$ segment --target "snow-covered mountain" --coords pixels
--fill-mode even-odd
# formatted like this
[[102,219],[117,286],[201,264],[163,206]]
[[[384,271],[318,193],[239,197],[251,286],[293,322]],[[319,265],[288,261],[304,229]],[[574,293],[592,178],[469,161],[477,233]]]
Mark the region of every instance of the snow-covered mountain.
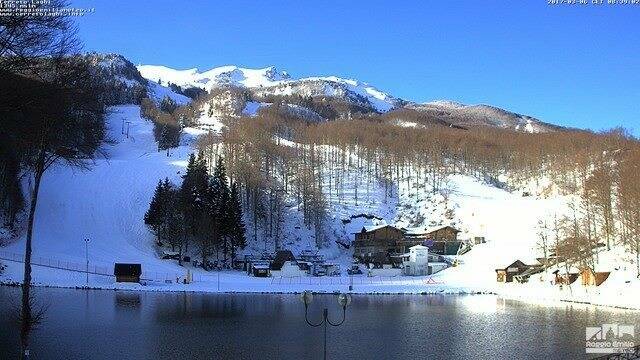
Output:
[[92,71],[106,89],[105,94],[106,98],[105,100],[108,105],[134,104],[139,104],[141,99],[145,97],[149,97],[158,101],[167,96],[171,98],[179,104],[185,104],[189,102],[189,98],[157,83],[148,81],[131,62],[121,55],[111,53],[107,54],[93,53],[82,55],[82,59],[91,67]]
[[[257,100],[269,102],[271,98],[280,96],[325,97],[338,99],[354,106],[361,112],[385,113],[395,109],[408,108],[421,112],[428,120],[429,124],[446,124],[457,127],[468,127],[488,126],[533,133],[559,130],[561,127],[550,124],[530,116],[520,114],[489,105],[467,105],[452,101],[441,100],[424,103],[416,103],[395,97],[364,82],[332,76],[320,77],[293,78],[288,72],[280,70],[273,66],[259,69],[252,69],[235,66],[226,66],[218,67],[202,72],[197,69],[178,70],[158,65],[139,65],[137,69],[141,75],[155,85],[161,84],[166,86],[177,85],[183,89],[196,88],[208,91],[216,88],[232,86],[249,90]],[[342,114],[341,118],[348,118],[350,114]]]
[[184,88],[196,87],[209,91],[214,88],[225,86],[233,86],[249,88],[258,96],[278,95],[323,96],[336,97],[346,101],[367,107],[372,107],[375,111],[384,112],[401,105],[403,101],[377,89],[369,84],[355,80],[339,78],[334,76],[322,77],[313,77],[294,79],[285,71],[281,71],[272,66],[260,69],[251,69],[234,66],[224,66],[201,72],[197,69],[177,70],[163,66],[151,65],[139,65],[138,69],[143,76],[153,82],[165,85],[171,83]]

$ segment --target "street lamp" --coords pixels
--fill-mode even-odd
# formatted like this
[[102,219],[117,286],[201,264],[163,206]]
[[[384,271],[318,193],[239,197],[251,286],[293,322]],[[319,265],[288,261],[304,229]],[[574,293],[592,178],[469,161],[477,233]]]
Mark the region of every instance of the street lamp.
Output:
[[341,306],[343,311],[342,316],[342,320],[336,323],[330,322],[328,315],[328,309],[326,308],[323,309],[323,317],[321,321],[317,323],[313,323],[309,321],[308,316],[308,308],[309,304],[313,301],[313,296],[312,292],[307,290],[300,294],[301,299],[304,304],[305,308],[305,320],[308,325],[312,327],[316,327],[323,326],[324,338],[323,354],[323,359],[327,360],[327,324],[336,327],[341,325],[344,323],[346,314],[346,308],[351,302],[351,296],[348,294],[342,293],[337,296],[337,303]]
[[89,239],[87,238],[84,239],[85,244],[86,264],[86,284],[88,287],[89,279],[89,269],[88,250],[88,245]]

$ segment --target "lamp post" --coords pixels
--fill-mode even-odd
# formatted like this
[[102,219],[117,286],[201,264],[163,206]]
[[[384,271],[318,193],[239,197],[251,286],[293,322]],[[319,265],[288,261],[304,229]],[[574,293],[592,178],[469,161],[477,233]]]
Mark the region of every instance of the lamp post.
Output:
[[84,239],[85,245],[86,263],[86,284],[88,287],[89,279],[89,269],[88,250],[88,245],[89,239],[87,238]]
[[312,327],[316,327],[323,326],[324,339],[323,346],[323,359],[327,360],[327,324],[336,327],[341,325],[344,323],[346,314],[346,307],[350,304],[351,300],[351,296],[348,294],[342,293],[337,296],[337,300],[338,304],[342,307],[342,320],[336,323],[331,322],[328,316],[328,309],[326,308],[323,309],[323,313],[322,320],[316,323],[309,321],[308,316],[308,308],[309,304],[313,301],[313,295],[311,291],[304,291],[301,295],[301,299],[304,304],[305,308],[305,320],[308,325]]

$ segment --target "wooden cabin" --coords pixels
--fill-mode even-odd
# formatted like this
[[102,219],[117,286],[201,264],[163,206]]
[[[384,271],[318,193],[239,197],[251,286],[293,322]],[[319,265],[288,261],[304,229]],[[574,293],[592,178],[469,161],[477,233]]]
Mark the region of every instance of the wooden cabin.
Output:
[[142,271],[141,270],[141,264],[123,263],[115,263],[114,268],[114,275],[116,278],[116,282],[128,282],[139,283]]
[[462,241],[458,240],[457,236],[460,231],[451,226],[433,226],[435,227],[421,228],[409,228],[403,229],[404,233],[405,250],[416,245],[426,245],[431,253],[442,255],[456,255],[462,245]]
[[496,273],[496,278],[497,282],[501,282],[505,283],[509,282],[513,282],[514,276],[522,274],[533,266],[526,264],[519,260],[517,260],[505,268],[495,269]]
[[601,285],[605,281],[606,281],[610,274],[610,272],[595,272],[588,268],[584,268],[580,273],[581,281],[583,286],[597,286]]
[[366,263],[373,263],[377,266],[380,264],[392,264],[400,266],[402,262],[393,263],[394,255],[401,255],[408,252],[410,248],[417,245],[428,246],[431,253],[442,255],[456,255],[463,242],[457,239],[457,235],[460,231],[450,226],[439,226],[427,228],[400,228],[390,225],[377,225],[379,226],[363,227],[361,231],[355,234],[355,238],[353,242],[354,252],[355,257]]
[[354,251],[354,257],[360,258],[364,262],[371,262],[372,259],[379,258],[382,254],[386,259],[390,254],[397,253],[402,253],[403,247],[404,232],[400,229],[391,225],[377,225],[379,226],[363,227],[361,231],[355,234],[355,239],[353,243]]

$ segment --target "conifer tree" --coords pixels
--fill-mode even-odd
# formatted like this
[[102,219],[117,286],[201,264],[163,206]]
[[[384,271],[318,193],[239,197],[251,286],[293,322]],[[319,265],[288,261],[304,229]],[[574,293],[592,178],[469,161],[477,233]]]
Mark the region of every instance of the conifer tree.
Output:
[[182,214],[186,228],[185,250],[188,251],[188,245],[191,239],[197,240],[198,234],[201,229],[201,221],[206,208],[206,200],[208,188],[208,176],[206,166],[203,159],[196,158],[194,154],[190,154],[186,172],[183,178],[183,182],[179,191],[177,202]]
[[209,206],[210,216],[214,219],[213,223],[217,230],[217,245],[222,247],[224,262],[226,263],[230,248],[228,232],[229,226],[227,220],[226,213],[228,209],[229,197],[229,188],[227,182],[226,170],[222,158],[220,158],[217,163],[214,171],[214,175],[211,178],[209,184]]
[[162,215],[163,190],[164,190],[162,179],[157,184],[154,194],[150,203],[149,208],[146,212],[144,216],[144,220],[145,224],[149,226],[156,235],[156,239],[159,240],[159,230],[161,225]]
[[238,189],[236,183],[232,183],[230,191],[229,201],[226,214],[228,225],[229,223],[228,231],[228,235],[231,245],[232,259],[235,258],[237,247],[242,249],[246,246],[245,229],[243,218],[242,209]]

